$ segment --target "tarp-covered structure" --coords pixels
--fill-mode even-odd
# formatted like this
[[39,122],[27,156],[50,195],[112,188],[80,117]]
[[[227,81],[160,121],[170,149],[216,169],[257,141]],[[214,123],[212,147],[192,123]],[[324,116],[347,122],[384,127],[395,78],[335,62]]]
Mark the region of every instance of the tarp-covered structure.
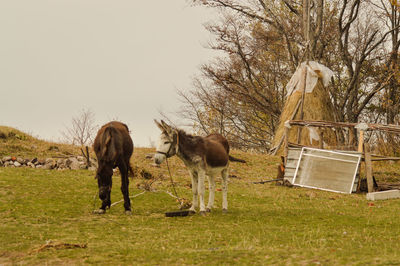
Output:
[[[280,122],[275,135],[273,143],[273,149],[278,147],[278,153],[282,152],[282,141],[285,129],[285,122],[289,120],[313,120],[336,121],[333,106],[329,94],[326,88],[329,84],[333,73],[330,69],[314,61],[304,62],[298,67],[288,83],[286,87],[287,91],[286,101],[280,117]],[[301,130],[300,140],[299,144],[309,146],[316,147],[320,146],[320,138],[322,132],[324,147],[329,147],[336,146],[336,134],[330,129],[319,129],[308,127]],[[289,132],[288,142],[297,143],[298,133],[297,129],[292,128]],[[303,116],[301,119],[301,108],[302,94],[304,87],[305,89],[303,108]]]

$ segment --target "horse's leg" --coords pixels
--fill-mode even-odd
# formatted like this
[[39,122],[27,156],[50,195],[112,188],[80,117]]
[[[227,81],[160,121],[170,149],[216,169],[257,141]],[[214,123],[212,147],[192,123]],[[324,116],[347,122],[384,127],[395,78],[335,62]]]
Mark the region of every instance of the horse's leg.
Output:
[[209,185],[209,199],[207,207],[207,212],[211,212],[212,207],[213,208],[215,196],[215,176],[212,174],[211,173],[208,177]]
[[202,169],[198,171],[198,189],[200,205],[200,213],[201,215],[205,215],[206,210],[204,201],[205,187],[205,171]]
[[127,214],[131,214],[131,207],[129,195],[129,188],[128,167],[125,161],[121,160],[121,161],[118,166],[119,169],[121,174],[121,191],[123,195],[124,199],[124,203],[125,213]]
[[223,197],[222,210],[223,212],[227,212],[228,206],[227,196],[228,186],[228,168],[227,168],[223,170],[221,174],[222,176],[222,183]]
[[197,172],[193,171],[189,171],[191,177],[192,185],[192,190],[193,198],[192,205],[189,210],[191,212],[195,212],[196,208],[198,208],[198,177]]
[[112,180],[112,175],[110,178],[110,182],[106,192],[106,196],[103,200],[102,198],[102,205],[100,209],[104,211],[104,213],[107,207],[110,208],[111,204],[111,196]]
[[109,209],[110,209],[111,205],[111,198],[112,182],[112,177],[111,175],[110,182],[110,186],[108,191],[108,195],[106,200],[106,204]]

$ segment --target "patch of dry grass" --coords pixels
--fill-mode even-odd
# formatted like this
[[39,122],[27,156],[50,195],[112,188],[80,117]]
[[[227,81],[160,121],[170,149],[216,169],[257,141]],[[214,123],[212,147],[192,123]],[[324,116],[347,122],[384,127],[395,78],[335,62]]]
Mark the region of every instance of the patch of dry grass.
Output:
[[28,158],[32,158],[36,157],[40,159],[43,159],[47,157],[64,157],[72,155],[81,155],[80,147],[72,145],[50,142],[38,139],[28,134],[13,128],[2,126],[0,126],[0,156],[11,156]]

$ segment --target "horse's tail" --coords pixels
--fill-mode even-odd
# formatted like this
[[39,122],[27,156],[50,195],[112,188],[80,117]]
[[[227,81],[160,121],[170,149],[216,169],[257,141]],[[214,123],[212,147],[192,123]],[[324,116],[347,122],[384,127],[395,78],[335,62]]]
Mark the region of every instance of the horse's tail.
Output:
[[117,152],[114,141],[116,130],[112,127],[107,127],[104,131],[102,138],[101,153],[101,157],[106,161],[112,161],[116,158]]
[[246,163],[246,161],[241,159],[236,158],[230,155],[229,156],[229,160],[235,162]]

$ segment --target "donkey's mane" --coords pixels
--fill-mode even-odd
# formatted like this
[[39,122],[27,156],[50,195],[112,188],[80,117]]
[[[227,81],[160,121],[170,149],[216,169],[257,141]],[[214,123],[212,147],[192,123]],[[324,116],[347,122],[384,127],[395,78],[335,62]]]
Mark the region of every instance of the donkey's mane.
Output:
[[203,154],[204,152],[204,141],[203,137],[199,136],[194,136],[187,133],[184,130],[178,129],[177,132],[179,140],[179,150],[183,157],[187,160],[192,160],[194,156]]

